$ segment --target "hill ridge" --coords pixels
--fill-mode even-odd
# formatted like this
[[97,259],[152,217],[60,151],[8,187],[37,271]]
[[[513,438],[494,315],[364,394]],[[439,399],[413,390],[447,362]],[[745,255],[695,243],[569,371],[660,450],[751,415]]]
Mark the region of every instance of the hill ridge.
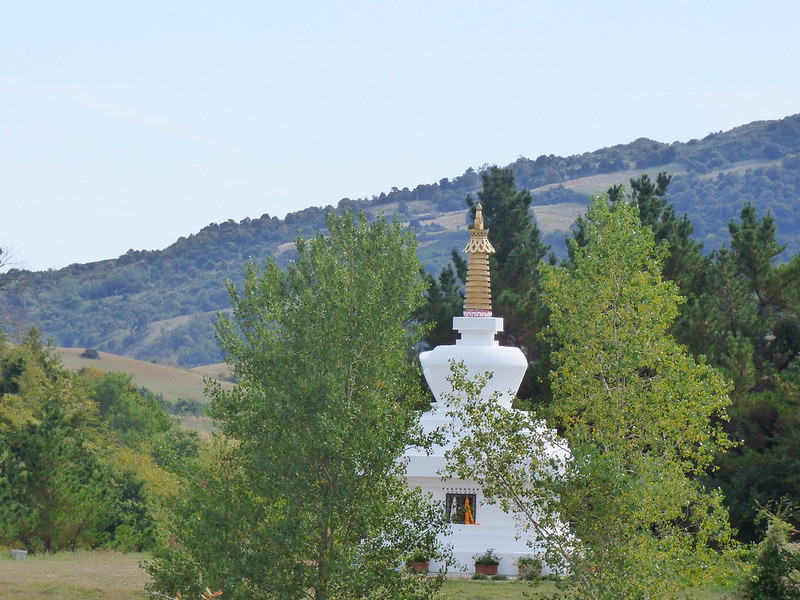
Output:
[[[213,335],[214,314],[229,307],[225,283],[241,284],[243,268],[250,259],[258,264],[272,258],[285,265],[294,256],[292,240],[324,230],[326,213],[350,208],[398,215],[418,237],[420,258],[431,272],[449,260],[451,248],[462,246],[466,217],[465,197],[479,191],[480,172],[470,167],[461,176],[407,189],[394,189],[369,198],[340,200],[336,206],[308,207],[279,219],[268,214],[235,222],[212,223],[160,250],[131,250],[119,257],[91,263],[70,265],[56,271],[24,272],[28,285],[5,294],[7,308],[17,323],[36,327],[61,346],[91,348],[169,365],[192,366],[218,362],[222,359]],[[612,184],[627,184],[630,178],[666,170],[674,175],[667,194],[678,215],[687,214],[695,229],[695,236],[710,250],[727,243],[727,222],[737,216],[744,202],[752,202],[760,212],[772,211],[778,226],[778,239],[792,255],[800,250],[800,114],[773,121],[758,121],[686,142],[663,143],[645,138],[569,157],[543,156],[533,159],[521,157],[507,166],[514,172],[517,185],[532,190],[533,209],[545,242],[561,253],[570,225],[588,203],[590,194],[603,192]]]

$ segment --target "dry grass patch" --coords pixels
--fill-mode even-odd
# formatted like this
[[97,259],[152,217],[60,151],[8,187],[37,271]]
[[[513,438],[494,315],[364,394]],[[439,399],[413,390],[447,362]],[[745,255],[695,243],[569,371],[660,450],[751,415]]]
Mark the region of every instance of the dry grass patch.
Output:
[[[205,385],[203,373],[196,371],[162,365],[103,352],[99,352],[100,359],[87,359],[80,356],[85,350],[81,348],[59,348],[63,364],[67,369],[78,370],[84,367],[94,368],[104,372],[124,372],[132,375],[132,380],[135,385],[145,387],[151,391],[162,395],[165,399],[174,402],[180,399],[191,399],[206,403],[210,400],[204,394]],[[230,382],[221,381],[222,388],[229,388],[233,386]]]
[[434,223],[442,227],[448,231],[466,231],[468,228],[466,217],[467,213],[466,210],[448,212],[428,218],[420,217],[419,221],[421,225],[426,226]]
[[[468,579],[452,579],[445,582],[441,594],[445,600],[539,600],[552,599],[557,590],[552,582],[547,581],[537,584],[533,584],[519,580],[497,581],[475,581]],[[686,598],[690,600],[722,600],[725,594],[722,590],[707,590],[695,592],[687,592]]]
[[563,187],[582,194],[597,195],[606,192],[612,185],[623,184],[630,193],[630,178],[639,178],[642,174],[646,174],[654,181],[658,173],[664,171],[674,175],[685,172],[684,168],[675,162],[655,167],[592,175],[543,186],[530,190],[534,195],[538,192],[557,187]]
[[535,600],[555,591],[554,585],[548,581],[536,586],[526,582],[514,580],[502,581],[475,581],[468,579],[450,579],[444,583],[441,593],[442,598],[446,600]]
[[29,557],[25,560],[10,560],[8,550],[3,550],[0,562],[0,597],[4,600],[96,600],[144,600],[152,598],[143,588],[149,577],[139,566],[140,561],[146,558],[143,554],[123,554],[111,552],[81,552]]
[[536,219],[536,223],[543,235],[557,231],[567,232],[578,217],[586,212],[587,208],[586,204],[574,203],[561,203],[559,204],[534,206],[533,209]]
[[218,363],[190,368],[189,371],[198,373],[205,377],[220,379],[230,378],[232,372],[230,364],[224,363]]

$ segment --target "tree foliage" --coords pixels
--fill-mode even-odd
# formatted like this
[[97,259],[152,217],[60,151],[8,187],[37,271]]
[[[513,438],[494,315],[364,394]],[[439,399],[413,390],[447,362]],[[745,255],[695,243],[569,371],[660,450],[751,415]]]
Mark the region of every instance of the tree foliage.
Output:
[[688,342],[693,352],[705,355],[733,381],[731,420],[726,426],[731,437],[742,443],[731,452],[718,458],[719,470],[711,474],[711,484],[722,488],[731,509],[731,518],[744,541],[757,541],[763,533],[755,525],[759,507],[775,503],[786,497],[795,501],[800,495],[800,482],[794,474],[798,472],[798,392],[800,388],[800,368],[797,357],[800,352],[800,312],[797,300],[800,283],[800,257],[796,256],[786,263],[777,262],[783,248],[777,243],[775,219],[768,213],[759,218],[752,204],[744,204],[738,220],[728,224],[731,237],[730,249],[723,249],[712,254],[704,288],[691,319],[695,330]]
[[699,582],[711,574],[704,566],[716,562],[712,546],[727,545],[730,534],[720,495],[706,492],[697,479],[711,464],[717,450],[729,444],[718,423],[729,403],[727,384],[713,368],[690,357],[669,334],[669,327],[678,314],[680,299],[675,285],[661,277],[661,260],[652,230],[642,226],[632,205],[597,198],[588,211],[587,244],[576,250],[574,269],[552,268],[545,270],[545,301],[551,311],[551,334],[558,344],[553,375],[554,401],[551,416],[569,443],[573,458],[568,467],[568,485],[562,493],[564,513],[582,547],[582,568],[591,570],[597,597],[653,597],[675,593],[690,582]]
[[[469,469],[493,498],[514,511],[548,544],[548,559],[573,574],[566,582],[579,597],[605,599],[674,598],[687,587],[701,584],[724,572],[724,552],[732,541],[720,495],[706,491],[698,480],[719,449],[729,444],[719,425],[729,401],[727,384],[713,368],[692,358],[669,335],[670,324],[677,315],[680,300],[675,285],[661,277],[661,258],[651,229],[642,226],[632,204],[594,199],[586,218],[586,244],[575,248],[573,268],[544,266],[545,301],[551,313],[549,335],[554,343],[553,402],[548,414],[550,426],[558,428],[568,446],[568,459],[558,459],[557,441],[532,414],[510,413],[473,401],[462,402],[459,416],[468,424],[468,444],[461,444],[456,465]],[[482,467],[476,452],[490,459],[491,468]],[[535,515],[532,498],[547,512]]]
[[[407,489],[400,458],[417,419],[411,408],[419,391],[407,355],[416,338],[405,326],[420,300],[423,286],[413,238],[398,225],[381,219],[370,225],[364,214],[328,217],[329,236],[297,241],[298,259],[282,271],[273,260],[263,268],[249,267],[241,293],[231,286],[233,317],[220,319],[219,337],[240,384],[231,391],[214,388],[211,409],[227,442],[222,442],[216,464],[175,511],[175,550],[167,547],[151,568],[158,590],[189,593],[211,584],[236,598],[346,598],[367,596],[379,598],[428,597],[437,580],[408,577],[395,570],[417,548],[433,554],[439,514],[417,491]],[[222,518],[228,525],[234,514],[233,538],[212,536]]]
[[549,249],[541,240],[540,232],[530,211],[531,195],[527,189],[517,189],[512,171],[494,166],[482,173],[483,187],[476,200],[468,196],[467,203],[473,220],[478,202],[482,205],[485,226],[490,232],[490,240],[496,252],[490,256],[492,282],[493,306],[496,313],[505,317],[505,335],[511,345],[521,346],[529,356],[535,343],[536,335],[546,321],[546,315],[539,301],[539,265]]
[[756,549],[754,569],[735,591],[734,597],[741,600],[800,600],[800,544],[792,540],[792,536],[797,536],[798,532],[792,525],[775,516],[771,516],[766,534]]
[[195,433],[178,431],[151,395],[142,394],[130,383],[130,376],[89,371],[77,374],[64,370],[52,348],[43,345],[34,331],[18,344],[0,345],[0,532],[0,545],[17,544],[32,552],[55,552],[61,550],[104,546],[127,550],[143,549],[153,542],[154,513],[158,497],[169,493],[177,481],[175,473],[190,466],[200,444]]
[[439,345],[448,345],[456,343],[457,334],[452,327],[452,318],[463,313],[464,289],[467,265],[459,250],[454,248],[451,253],[451,262],[442,267],[438,277],[426,272],[425,277],[427,285],[424,303],[417,309],[416,317],[420,322],[430,325],[423,337],[423,341],[428,348],[433,348]]

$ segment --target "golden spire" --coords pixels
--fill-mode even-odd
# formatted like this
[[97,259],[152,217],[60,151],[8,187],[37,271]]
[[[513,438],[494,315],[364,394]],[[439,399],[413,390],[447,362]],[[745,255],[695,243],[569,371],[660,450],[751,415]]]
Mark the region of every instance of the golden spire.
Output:
[[469,254],[464,308],[463,315],[467,316],[492,317],[490,274],[488,255],[495,251],[488,239],[489,230],[484,228],[484,224],[481,204],[477,204],[474,227],[470,229],[470,239],[464,251]]

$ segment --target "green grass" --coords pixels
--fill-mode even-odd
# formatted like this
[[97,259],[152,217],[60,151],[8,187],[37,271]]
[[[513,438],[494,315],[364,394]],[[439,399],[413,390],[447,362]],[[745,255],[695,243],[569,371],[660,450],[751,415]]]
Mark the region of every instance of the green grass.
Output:
[[[10,600],[152,600],[152,596],[143,589],[148,577],[138,564],[148,556],[136,553],[124,554],[104,551],[67,553],[43,556],[29,556],[27,560],[17,561],[11,560],[8,550],[0,550],[0,599]],[[443,600],[520,600],[541,598],[546,594],[552,594],[555,590],[551,582],[545,582],[533,588],[529,583],[516,580],[502,581],[474,581],[467,579],[452,579],[445,582],[441,595]],[[723,595],[723,590],[699,592],[688,597],[697,600],[720,600]]]
[[442,596],[447,600],[524,600],[528,598],[534,599],[548,593],[552,593],[556,590],[551,582],[545,582],[534,588],[530,583],[517,580],[499,581],[475,581],[468,579],[452,579],[446,581],[442,589]]
[[[442,596],[447,600],[534,600],[548,597],[557,591],[552,582],[545,582],[535,585],[520,580],[498,581],[474,581],[467,579],[455,579],[446,581],[442,590]],[[686,597],[694,600],[721,600],[726,591],[717,589],[700,591],[689,593]]]
[[0,550],[0,598],[7,600],[143,600],[152,598],[143,588],[148,578],[138,565],[146,557],[142,554],[123,554],[111,552],[89,552],[61,553],[43,556],[28,556],[27,560],[16,561],[11,559],[8,550]]

